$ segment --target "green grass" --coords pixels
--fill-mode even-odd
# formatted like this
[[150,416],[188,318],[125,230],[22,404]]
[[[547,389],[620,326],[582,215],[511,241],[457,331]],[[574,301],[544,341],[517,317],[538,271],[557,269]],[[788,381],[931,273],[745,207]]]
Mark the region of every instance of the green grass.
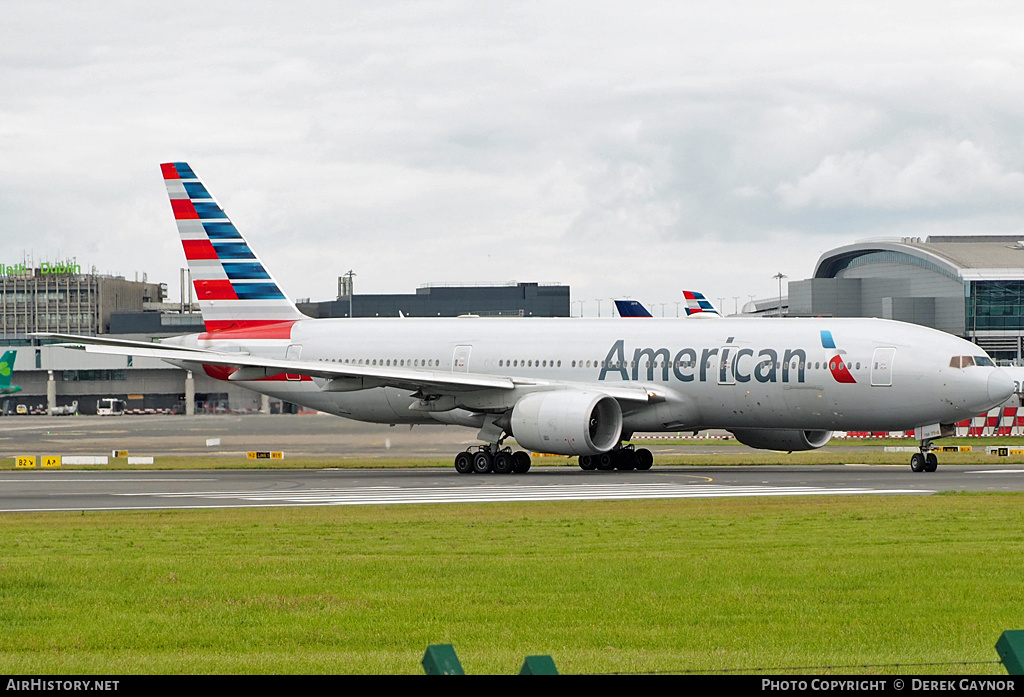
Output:
[[964,661],[996,661],[994,645],[1003,630],[1024,627],[1022,495],[998,494],[919,497],[849,497],[338,507],[62,514],[4,514],[0,519],[0,662],[6,673],[422,673],[419,661],[430,643],[452,643],[468,673],[516,673],[526,654],[551,654],[562,673],[732,670],[782,672],[801,665],[846,674],[865,664],[945,664],[902,669],[912,673],[1004,673],[1000,664],[949,666]]

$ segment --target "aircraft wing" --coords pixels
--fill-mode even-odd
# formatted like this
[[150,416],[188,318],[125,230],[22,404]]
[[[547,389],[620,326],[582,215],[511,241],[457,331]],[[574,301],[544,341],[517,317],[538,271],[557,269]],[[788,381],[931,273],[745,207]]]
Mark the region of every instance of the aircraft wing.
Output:
[[[69,335],[35,334],[40,337],[64,339],[65,343],[55,345],[98,354],[146,357],[175,362],[232,367],[238,369],[227,378],[233,381],[262,379],[284,373],[338,381],[345,390],[345,382],[362,381],[361,388],[392,387],[428,394],[451,394],[477,390],[554,389],[579,385],[569,382],[484,374],[344,364],[326,362],[272,358],[237,352],[227,352],[123,340]],[[660,397],[641,385],[621,385],[612,383],[596,389],[618,400],[647,402]],[[321,388],[331,390],[329,383]],[[354,386],[347,389],[360,389]]]
[[[29,333],[33,338],[48,339],[55,339],[65,343],[60,344],[67,348],[81,348],[87,345],[98,345],[129,348],[151,348],[158,347],[171,348],[158,343],[114,338],[46,332]],[[203,349],[193,348],[188,350],[196,352],[214,353]],[[123,355],[141,355],[139,354],[127,353]]]

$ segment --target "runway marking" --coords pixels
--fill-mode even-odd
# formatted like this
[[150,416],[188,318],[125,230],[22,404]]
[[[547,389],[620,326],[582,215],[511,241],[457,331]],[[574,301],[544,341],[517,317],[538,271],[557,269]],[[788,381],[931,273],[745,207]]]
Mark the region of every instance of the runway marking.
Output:
[[902,489],[874,489],[861,487],[761,486],[725,486],[721,485],[652,483],[648,484],[627,484],[548,486],[490,486],[413,488],[377,487],[354,489],[313,489],[297,491],[245,491],[124,493],[115,495],[126,497],[152,497],[170,499],[203,499],[220,502],[232,500],[247,502],[234,505],[274,506],[353,505],[507,502],[576,500],[607,500],[781,496],[836,495],[929,494],[933,491]]
[[24,482],[41,483],[98,482],[191,482],[218,481],[217,478],[112,478],[107,477],[97,478],[83,478],[75,477],[68,479],[60,479],[47,477],[39,479],[33,479],[20,477],[10,479],[4,478],[0,480],[6,484],[16,484]]

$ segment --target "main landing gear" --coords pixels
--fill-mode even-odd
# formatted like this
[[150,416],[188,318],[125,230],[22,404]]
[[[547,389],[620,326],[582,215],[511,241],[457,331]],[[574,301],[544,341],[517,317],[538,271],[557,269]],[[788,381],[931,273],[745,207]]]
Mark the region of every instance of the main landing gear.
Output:
[[499,474],[527,473],[531,466],[531,457],[524,451],[513,451],[509,448],[503,448],[499,446],[481,445],[474,451],[469,450],[458,453],[454,462],[456,471],[463,475],[472,473],[485,474],[493,472]]
[[933,451],[935,447],[931,440],[921,440],[920,453],[913,453],[910,464],[912,472],[935,472],[938,464],[937,457]]
[[649,470],[653,464],[653,455],[647,448],[636,449],[633,445],[627,445],[611,451],[591,456],[579,456],[578,460],[580,468],[584,470]]

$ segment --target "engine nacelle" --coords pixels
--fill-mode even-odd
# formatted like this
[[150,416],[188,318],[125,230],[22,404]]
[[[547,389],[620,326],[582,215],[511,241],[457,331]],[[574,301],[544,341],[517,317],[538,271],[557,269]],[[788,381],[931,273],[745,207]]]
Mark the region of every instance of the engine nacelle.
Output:
[[820,448],[827,444],[832,436],[832,431],[808,430],[792,430],[754,428],[750,429],[736,429],[731,431],[738,441],[748,446],[755,448],[790,452],[810,450]]
[[560,390],[529,394],[516,403],[511,416],[512,434],[520,446],[538,452],[567,455],[594,455],[612,450],[619,442],[622,426],[622,412],[617,401],[607,395],[591,392]]

